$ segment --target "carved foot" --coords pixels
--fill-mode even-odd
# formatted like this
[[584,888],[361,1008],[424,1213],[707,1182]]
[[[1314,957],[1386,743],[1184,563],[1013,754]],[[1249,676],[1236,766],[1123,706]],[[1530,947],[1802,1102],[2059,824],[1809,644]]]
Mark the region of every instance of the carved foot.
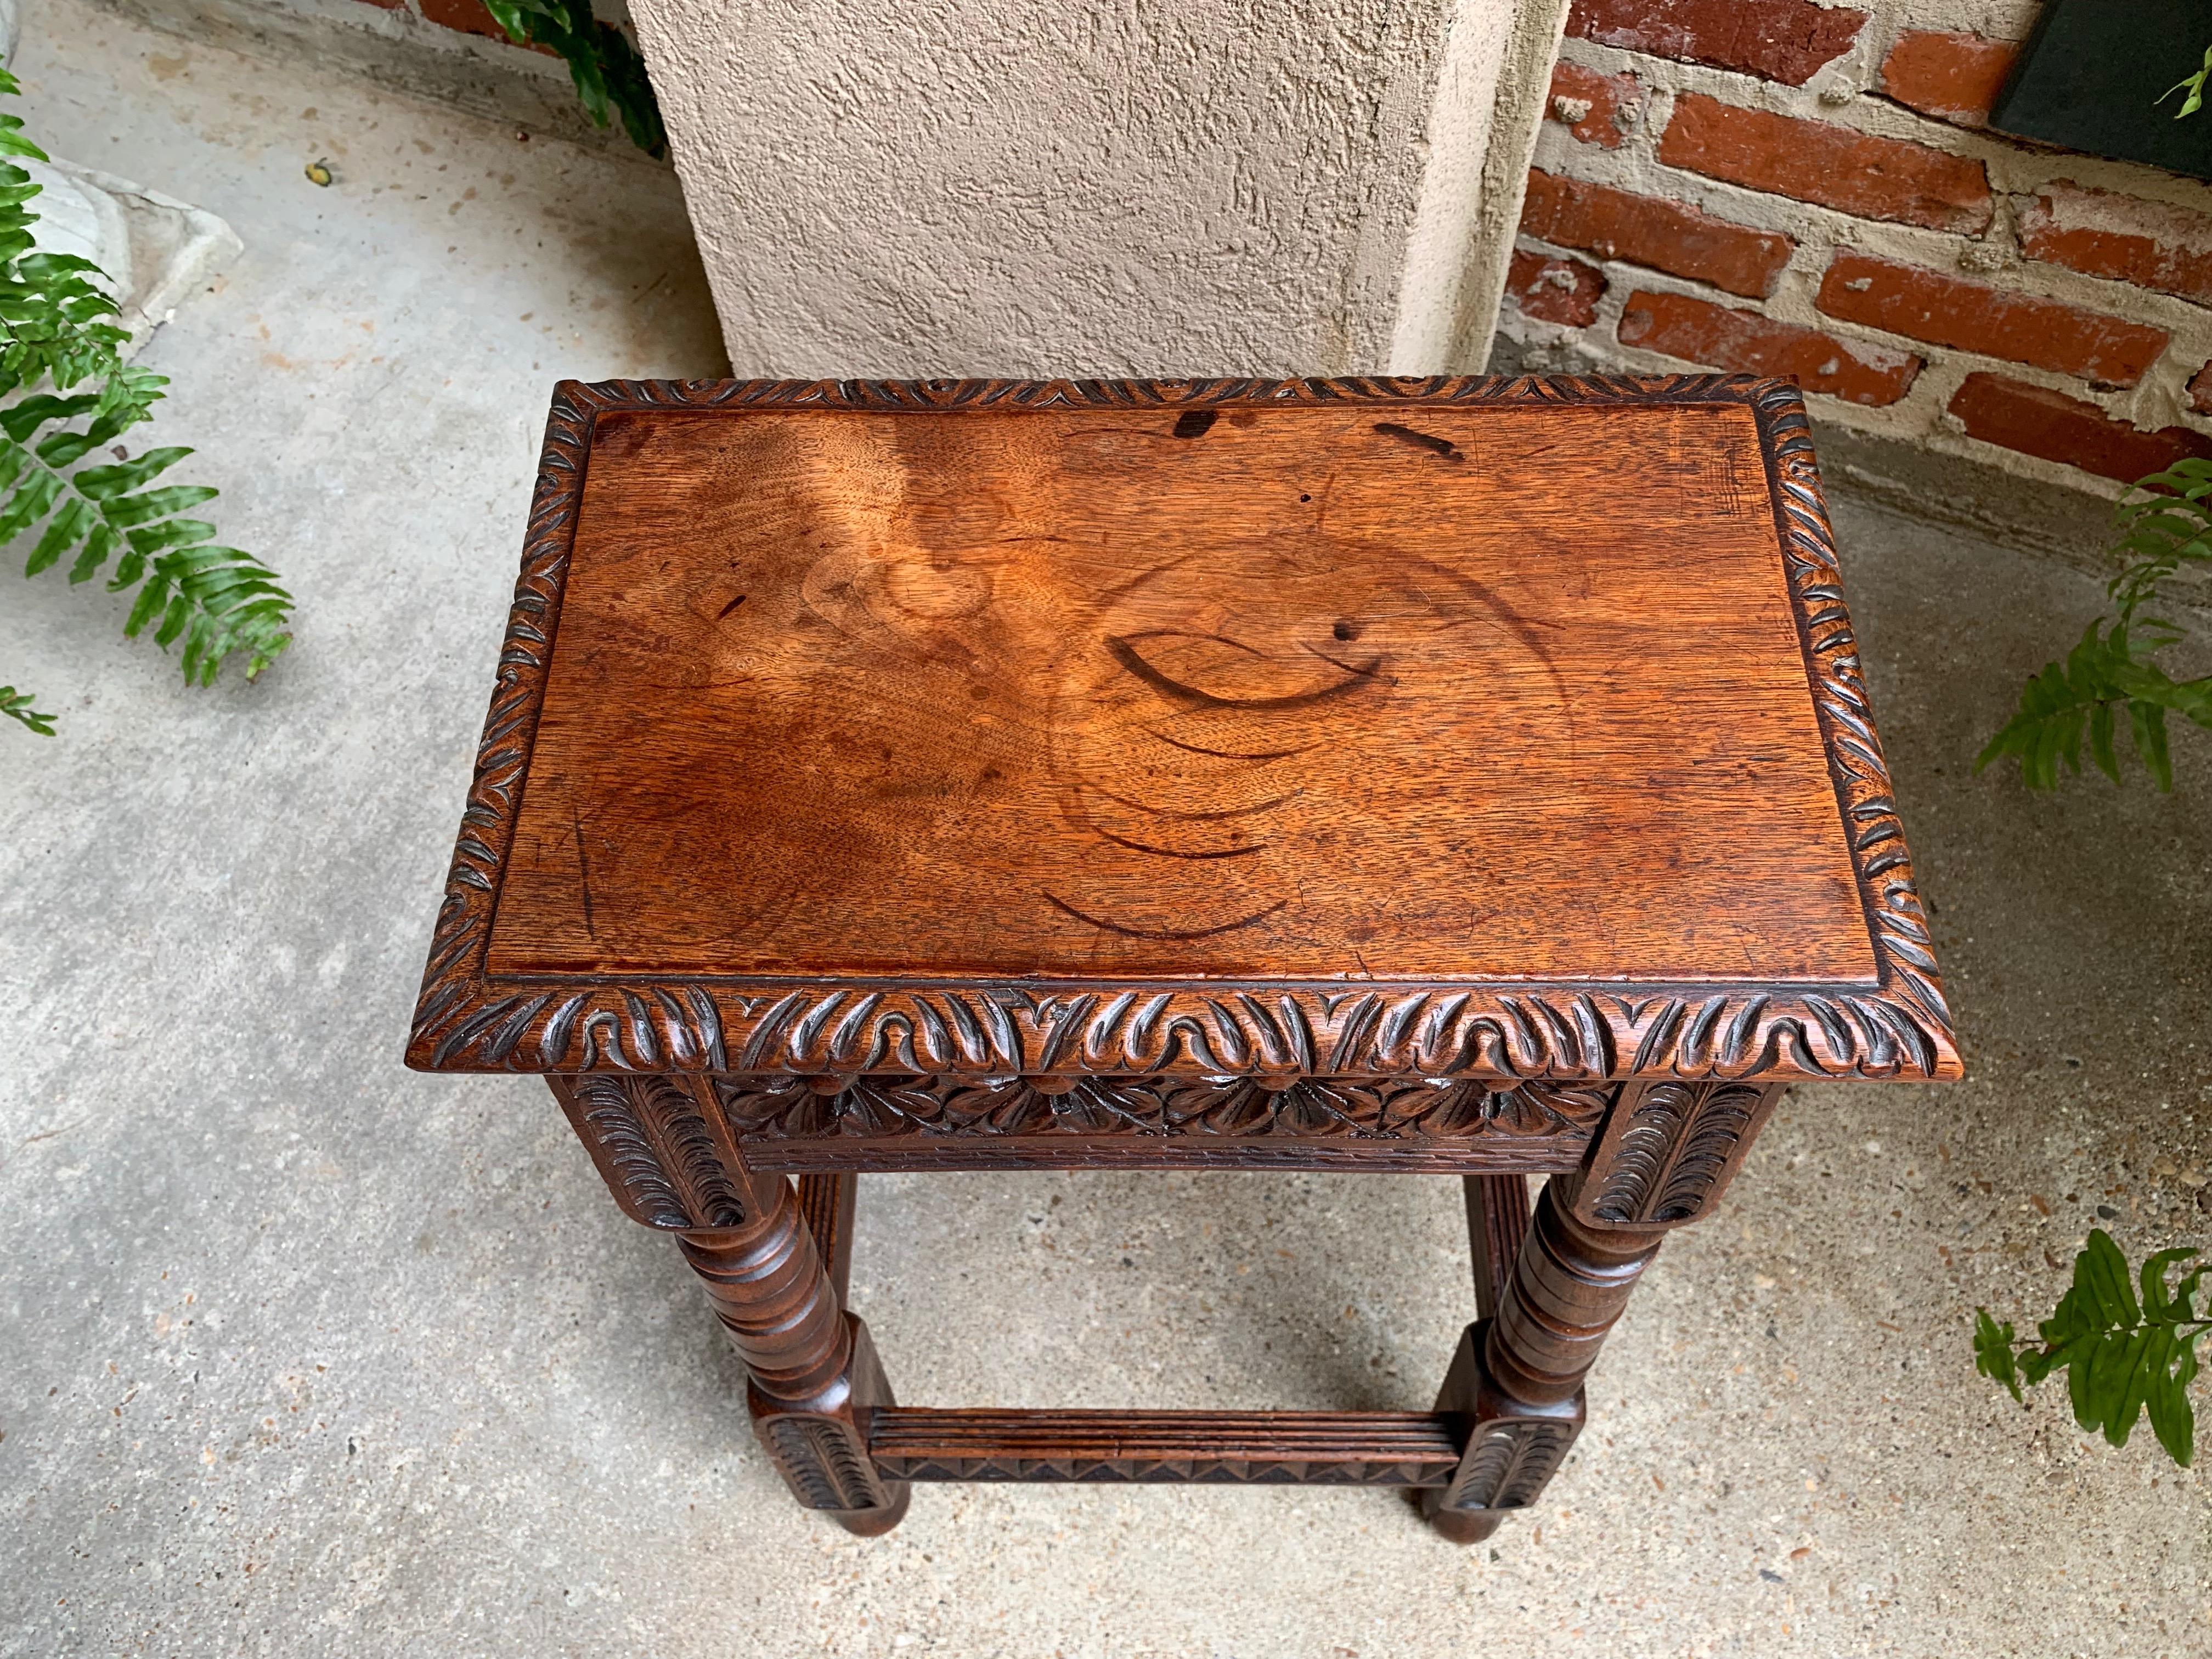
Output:
[[896,1403],[864,1324],[848,1314],[851,1356],[846,1373],[818,1395],[804,1401],[771,1399],[756,1383],[748,1389],[748,1404],[757,1433],[799,1501],[860,1536],[875,1536],[890,1530],[906,1514],[911,1489],[908,1482],[886,1480],[878,1472],[867,1449],[869,1419],[874,1409]]
[[836,1289],[787,1179],[754,1176],[747,1194],[751,1224],[740,1229],[681,1236],[683,1253],[702,1280],[749,1376],[748,1405],[757,1433],[799,1502],[864,1536],[886,1532],[906,1511],[909,1488],[879,1476],[866,1449],[870,1414],[896,1402],[863,1323],[840,1310]]
[[1503,1512],[1431,1508],[1425,1501],[1422,1506],[1425,1516],[1432,1528],[1449,1541],[1463,1546],[1470,1546],[1487,1540],[1498,1532],[1503,1522]]
[[1459,1468],[1449,1486],[1422,1492],[1422,1513],[1442,1535],[1462,1545],[1479,1542],[1493,1535],[1504,1515],[1533,1504],[1570,1450],[1584,1422],[1583,1400],[1578,1390],[1567,1401],[1537,1405],[1511,1398],[1499,1389],[1484,1361],[1490,1321],[1470,1326],[1463,1335],[1434,1408],[1464,1417],[1469,1434]]

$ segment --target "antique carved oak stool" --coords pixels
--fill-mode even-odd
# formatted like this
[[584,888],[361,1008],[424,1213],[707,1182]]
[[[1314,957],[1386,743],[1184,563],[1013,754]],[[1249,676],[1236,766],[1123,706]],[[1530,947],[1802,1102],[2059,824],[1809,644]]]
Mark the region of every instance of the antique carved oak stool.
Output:
[[[562,384],[557,391],[495,689],[407,1054],[418,1068],[544,1073],[624,1212],[677,1236],[747,1367],[755,1426],[799,1501],[866,1534],[893,1526],[918,1479],[1334,1482],[1411,1487],[1447,1536],[1470,1541],[1535,1498],[1583,1423],[1583,1377],[1666,1231],[1706,1216],[1790,1079],[1954,1078],[1960,1066],[1845,611],[1800,395],[1787,382],[1707,375],[1667,380]],[[1011,1168],[1451,1172],[1465,1177],[1477,1311],[1429,1413],[1112,1413],[902,1407],[845,1294],[855,1172]]]

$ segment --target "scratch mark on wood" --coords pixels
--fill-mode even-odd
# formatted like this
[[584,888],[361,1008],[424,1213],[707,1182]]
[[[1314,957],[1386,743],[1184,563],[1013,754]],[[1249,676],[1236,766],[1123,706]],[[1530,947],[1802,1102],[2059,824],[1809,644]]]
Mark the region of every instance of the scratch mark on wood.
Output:
[[1187,564],[1196,556],[1193,554],[1186,554],[1141,572],[1122,582],[1103,590],[1100,595],[1101,603],[1118,599],[1144,584]]
[[1380,655],[1371,658],[1364,665],[1350,663],[1331,655],[1310,644],[1306,644],[1302,647],[1314,656],[1349,675],[1362,678],[1373,678],[1378,674],[1383,659]]
[[572,824],[574,828],[581,883],[581,896],[587,937],[596,940],[593,902],[589,874],[588,856],[585,836],[581,829],[580,808],[572,804]]
[[1258,751],[1226,751],[1185,743],[1157,731],[1148,730],[1147,734],[1157,740],[1185,751],[1212,757],[1255,761],[1269,761],[1292,757],[1320,745],[1316,744],[1302,744],[1290,749]]
[[1373,431],[1431,452],[1450,461],[1464,462],[1466,457],[1457,446],[1448,440],[1395,422],[1374,422]]
[[[1167,675],[1147,661],[1136,648],[1133,641],[1154,637],[1170,630],[1159,630],[1152,634],[1110,637],[1104,642],[1118,663],[1132,675],[1171,699],[1200,707],[1247,710],[1279,709],[1305,707],[1339,697],[1368,683],[1361,671],[1348,671],[1348,678],[1314,690],[1271,697],[1231,698],[1220,696]],[[1265,654],[1223,636],[1206,636],[1260,656]]]
[[1256,814],[1285,804],[1304,793],[1303,789],[1293,790],[1290,793],[1247,805],[1216,811],[1194,811],[1156,806],[1115,793],[1093,784],[1085,784],[1097,793],[1120,805],[1158,817],[1193,821],[1212,821]]
[[1099,827],[1094,823],[1091,826],[1094,832],[1109,842],[1144,854],[1192,860],[1208,860],[1247,856],[1264,850],[1269,843],[1259,843],[1226,849],[1192,852],[1152,846],[1126,838]]
[[1186,931],[1148,930],[1128,927],[1088,915],[1049,893],[1043,894],[1048,902],[1068,915],[1102,930],[1133,938],[1167,941],[1186,941],[1214,936],[1253,925],[1285,907],[1290,901],[1286,898],[1253,915],[1234,921],[1206,928]]

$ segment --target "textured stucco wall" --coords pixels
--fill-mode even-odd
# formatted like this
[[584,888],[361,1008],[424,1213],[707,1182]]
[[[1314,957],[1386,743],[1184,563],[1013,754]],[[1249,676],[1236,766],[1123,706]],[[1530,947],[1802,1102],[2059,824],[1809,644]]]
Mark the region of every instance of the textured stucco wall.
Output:
[[1419,203],[1406,240],[1389,367],[1395,373],[1477,372],[1486,367],[1525,194],[1528,165],[1548,101],[1548,82],[1570,0],[1459,0],[1428,111]]
[[[736,371],[738,374],[880,375],[1411,372],[1480,364],[1504,256],[1484,251],[1512,225],[1538,106],[1501,64],[1535,58],[1538,99],[1565,0],[1194,0],[1173,9],[1131,0],[769,0],[738,8],[712,0],[635,0],[635,12]],[[1492,143],[1501,101],[1519,125]],[[1486,176],[1511,199],[1485,210]]]

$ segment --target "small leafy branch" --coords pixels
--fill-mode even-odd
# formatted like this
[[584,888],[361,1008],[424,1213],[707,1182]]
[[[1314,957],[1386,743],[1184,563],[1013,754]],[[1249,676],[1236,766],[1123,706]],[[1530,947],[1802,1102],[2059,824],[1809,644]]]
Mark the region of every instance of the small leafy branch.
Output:
[[[70,557],[69,580],[82,584],[113,564],[108,592],[137,591],[123,631],[132,638],[150,626],[163,649],[182,641],[181,669],[188,684],[210,684],[231,653],[246,653],[250,680],[287,647],[290,598],[269,568],[247,553],[214,544],[215,526],[184,514],[217,495],[209,486],[152,483],[191,450],[175,447],[150,448],[132,459],[118,446],[112,464],[78,465],[149,417],[167,379],[121,360],[128,334],[111,321],[118,306],[90,280],[102,274],[88,259],[35,251],[27,204],[40,190],[23,168],[0,160],[0,543],[39,531],[24,572],[33,576]],[[32,694],[0,686],[0,712],[35,733],[53,735],[53,716],[36,711]],[[20,117],[0,112],[0,155],[48,159],[22,132]],[[0,70],[0,94],[21,90],[13,76]]]
[[611,111],[618,117],[634,144],[651,156],[665,155],[665,135],[657,102],[641,58],[622,29],[593,17],[587,0],[485,0],[487,9],[515,43],[547,46],[565,59],[585,112],[597,126],[607,126]]
[[2212,727],[2212,676],[2176,682],[2152,660],[2156,653],[2188,637],[2185,629],[2144,609],[2161,602],[2160,585],[2185,565],[2212,562],[2212,462],[2192,458],[2140,480],[2116,507],[2117,550],[2133,557],[2106,589],[2118,614],[2094,620],[2063,663],[2051,662],[2028,681],[2014,716],[1977,757],[1975,771],[2007,755],[2018,757],[2023,779],[2031,788],[2054,788],[2062,763],[2078,775],[2085,735],[2092,762],[2117,783],[2122,777],[2115,731],[2124,715],[2135,753],[2161,791],[2172,788],[2166,717],[2170,709],[2203,726]]
[[2191,1301],[2208,1267],[2199,1264],[2170,1283],[2174,1269],[2199,1253],[2185,1248],[2158,1252],[2142,1263],[2139,1300],[2124,1255],[2108,1234],[2098,1228],[2075,1258],[2073,1284],[2039,1328],[2039,1342],[2018,1340],[2012,1322],[1997,1323],[1985,1309],[1978,1309],[1974,1344],[1977,1370],[2022,1399],[2021,1384],[2038,1384],[2055,1370],[2066,1369],[2073,1413],[2083,1431],[2100,1431],[2115,1448],[2125,1446],[2140,1414],[2146,1413],[2158,1442],[2176,1462],[2186,1468],[2192,1461],[2195,1424],[2187,1388],[2199,1370],[2195,1345],[2212,1322],[2192,1310]]
[[35,700],[31,694],[19,692],[14,686],[0,686],[0,713],[20,722],[39,735],[54,735],[53,715],[37,711],[33,706]]
[[2208,77],[2212,76],[2212,47],[2207,47],[2202,65],[2192,74],[2168,89],[2154,103],[2162,103],[2175,92],[2186,89],[2186,95],[2174,118],[2178,120],[2194,113],[2202,107]]

